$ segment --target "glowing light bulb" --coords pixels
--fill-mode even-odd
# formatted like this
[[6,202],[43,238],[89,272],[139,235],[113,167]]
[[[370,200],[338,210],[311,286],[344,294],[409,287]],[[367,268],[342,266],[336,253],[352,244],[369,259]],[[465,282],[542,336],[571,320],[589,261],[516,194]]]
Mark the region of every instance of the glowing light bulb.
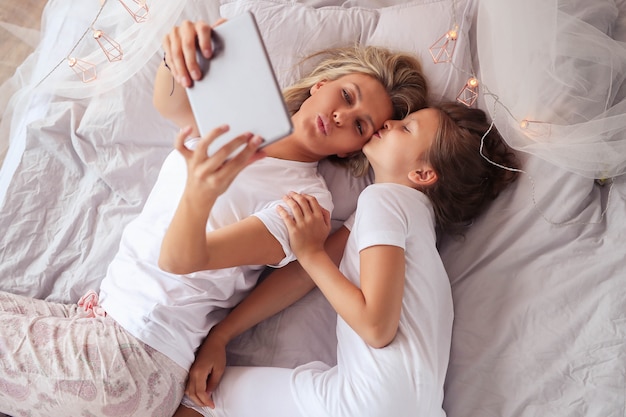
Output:
[[474,88],[478,86],[478,81],[474,76],[467,81],[467,86],[471,88]]
[[453,54],[455,49],[458,33],[456,29],[452,29],[445,33],[434,43],[429,47],[429,51],[434,62],[434,63],[438,63],[451,62]]
[[520,128],[523,130],[524,135],[531,138],[538,138],[547,139],[551,134],[551,124],[546,122],[528,119],[522,119],[519,123]]
[[471,107],[476,101],[478,97],[478,81],[475,77],[471,77],[466,83],[462,89],[457,96],[457,101],[462,103],[469,107]]

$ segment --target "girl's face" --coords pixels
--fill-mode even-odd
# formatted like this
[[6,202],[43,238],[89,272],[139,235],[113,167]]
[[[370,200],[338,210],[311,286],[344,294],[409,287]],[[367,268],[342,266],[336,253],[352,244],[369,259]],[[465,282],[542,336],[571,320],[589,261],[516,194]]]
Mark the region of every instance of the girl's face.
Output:
[[439,110],[427,108],[412,113],[401,120],[389,120],[385,122],[383,128],[376,132],[368,143],[364,146],[363,150],[375,172],[376,182],[391,182],[405,184],[415,187],[415,185],[429,185],[428,181],[437,178],[429,163],[425,161],[426,155],[436,136],[439,128],[440,116]]
[[355,73],[341,77],[335,80],[322,81],[314,85],[311,89],[311,95],[293,116],[294,130],[299,138],[303,138],[303,145],[314,159],[321,159],[330,155],[337,155],[343,157],[360,150],[370,137],[383,125],[384,121],[390,118],[393,110],[391,100],[380,82],[368,75]]

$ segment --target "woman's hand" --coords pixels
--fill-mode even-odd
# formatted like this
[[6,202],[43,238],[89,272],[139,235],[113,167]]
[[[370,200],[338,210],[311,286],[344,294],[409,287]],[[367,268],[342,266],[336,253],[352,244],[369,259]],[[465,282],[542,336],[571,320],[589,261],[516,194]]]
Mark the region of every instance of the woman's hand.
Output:
[[[195,149],[191,150],[186,147],[185,142],[192,128],[183,129],[176,137],[175,146],[186,161],[188,172],[187,181],[175,213],[162,241],[158,264],[161,269],[171,273],[182,274],[209,269],[209,253],[215,249],[207,245],[206,225],[215,201],[228,187],[240,171],[249,164],[263,157],[264,153],[257,151],[261,141],[260,137],[249,134],[240,135],[227,143],[210,156],[206,153],[210,143],[229,129],[226,125],[213,130],[207,135],[199,140]],[[234,157],[230,157],[233,151],[237,150],[240,146],[244,147]]]
[[[208,157],[208,149],[210,144],[221,135],[228,131],[229,127],[225,125],[214,129],[207,135],[199,140],[195,149],[191,150],[184,144],[192,128],[183,129],[176,137],[175,146],[185,159],[188,170],[187,185],[186,183],[184,198],[190,198],[201,207],[211,207],[216,198],[226,190],[239,172],[249,164],[265,156],[261,151],[257,151],[262,139],[258,136],[254,136],[249,133],[238,136],[226,144],[212,155]],[[246,145],[237,155],[229,159],[230,155],[242,145]]]
[[330,217],[330,213],[319,204],[315,197],[308,195],[293,192],[282,198],[292,210],[291,216],[284,207],[278,206],[277,208],[280,215],[287,227],[289,233],[291,249],[299,260],[312,254],[324,252],[324,243],[330,231],[331,226]]
[[227,342],[209,332],[209,334],[198,351],[196,358],[190,369],[185,394],[195,403],[200,406],[208,406],[211,408],[216,408],[212,398],[212,394],[217,387],[224,373],[226,365],[226,348]]
[[184,87],[190,87],[194,80],[198,80],[202,78],[202,74],[196,58],[197,47],[205,58],[210,59],[213,53],[211,38],[212,27],[216,27],[227,19],[220,19],[212,26],[203,21],[192,22],[187,20],[182,22],[180,26],[175,26],[164,38],[162,43],[165,54],[165,60],[175,80]]

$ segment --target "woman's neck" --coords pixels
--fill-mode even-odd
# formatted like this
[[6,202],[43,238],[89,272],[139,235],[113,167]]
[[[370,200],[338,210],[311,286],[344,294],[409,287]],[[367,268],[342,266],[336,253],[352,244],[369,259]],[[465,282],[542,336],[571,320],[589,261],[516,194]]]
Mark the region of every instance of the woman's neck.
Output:
[[263,150],[267,156],[279,159],[296,161],[301,162],[317,162],[320,158],[316,155],[312,155],[303,150],[295,136],[292,134],[273,143],[263,148]]

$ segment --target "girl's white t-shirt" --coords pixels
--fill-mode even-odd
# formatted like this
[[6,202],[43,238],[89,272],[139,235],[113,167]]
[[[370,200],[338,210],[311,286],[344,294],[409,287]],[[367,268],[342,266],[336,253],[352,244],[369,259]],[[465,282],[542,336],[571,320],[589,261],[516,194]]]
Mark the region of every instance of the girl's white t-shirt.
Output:
[[340,316],[337,321],[338,363],[332,368],[320,362],[310,363],[297,368],[293,373],[292,390],[303,416],[316,417],[342,417],[419,416],[440,417],[446,415],[442,408],[444,383],[449,357],[453,316],[453,307],[449,280],[436,248],[435,220],[431,203],[425,195],[411,188],[396,184],[373,184],[366,188],[359,197],[355,221],[340,268],[353,283],[360,285],[359,251],[375,245],[392,245],[405,249],[406,275],[399,330],[391,344],[381,349],[371,348]]
[[[183,275],[175,275],[162,271],[157,264],[162,240],[177,207],[186,182],[187,166],[179,151],[173,151],[165,160],[156,183],[141,213],[124,230],[118,252],[109,266],[100,291],[101,304],[107,313],[125,329],[140,340],[167,356],[186,370],[192,364],[196,350],[211,328],[227,314],[228,310],[242,300],[256,283],[265,265],[235,267]],[[253,215],[259,218],[283,247],[286,256],[276,267],[282,266],[294,259],[289,243],[288,232],[275,207],[282,203],[282,197],[290,191],[297,191],[315,196],[323,207],[332,212],[332,200],[324,180],[317,172],[317,163],[306,163],[266,157],[246,167],[235,179],[226,192],[217,199],[207,225],[207,231],[214,230]]]

